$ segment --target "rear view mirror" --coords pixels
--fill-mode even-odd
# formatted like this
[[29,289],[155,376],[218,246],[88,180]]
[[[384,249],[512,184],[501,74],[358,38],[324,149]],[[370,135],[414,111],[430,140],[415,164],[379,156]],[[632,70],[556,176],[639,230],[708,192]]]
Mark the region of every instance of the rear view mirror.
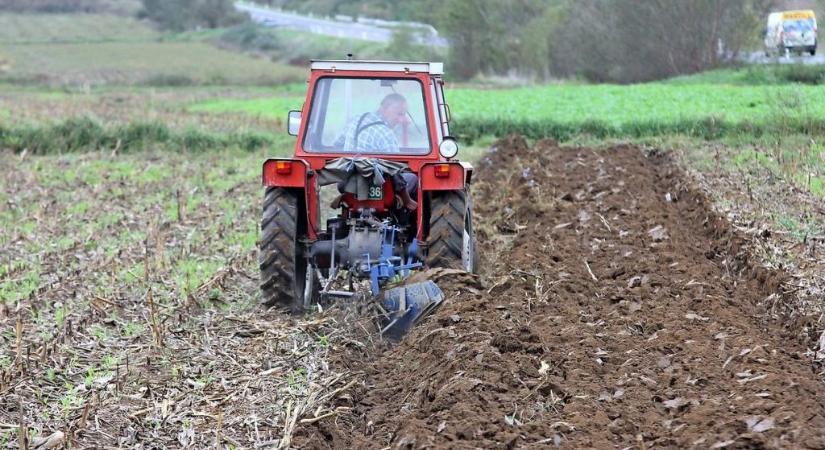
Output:
[[301,124],[302,114],[301,116],[301,111],[296,111],[292,110],[294,111],[289,111],[288,116],[288,134],[293,136],[297,136],[299,132]]

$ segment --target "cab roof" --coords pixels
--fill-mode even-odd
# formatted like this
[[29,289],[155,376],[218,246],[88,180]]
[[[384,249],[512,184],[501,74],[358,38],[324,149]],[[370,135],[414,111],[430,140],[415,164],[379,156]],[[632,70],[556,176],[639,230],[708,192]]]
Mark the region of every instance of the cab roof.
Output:
[[443,75],[443,63],[437,62],[417,62],[395,61],[355,60],[311,60],[311,70],[336,70],[359,71],[375,71],[396,72],[411,73],[409,72],[427,73],[434,75]]

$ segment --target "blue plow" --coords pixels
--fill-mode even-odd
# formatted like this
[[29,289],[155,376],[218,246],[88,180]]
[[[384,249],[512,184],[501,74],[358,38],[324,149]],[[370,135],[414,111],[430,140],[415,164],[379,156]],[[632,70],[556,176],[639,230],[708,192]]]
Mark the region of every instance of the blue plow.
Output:
[[[339,240],[333,227],[330,241],[320,241],[313,244],[311,255],[328,255],[332,263],[328,278],[318,275],[324,288],[320,291],[321,297],[363,298],[368,295],[375,299],[381,314],[379,327],[383,336],[397,341],[425,316],[433,312],[445,299],[444,292],[432,281],[403,283],[414,272],[424,267],[420,259],[418,242],[415,238],[407,245],[397,242],[403,230],[388,223],[364,219],[359,223],[353,224],[347,236]],[[342,267],[348,270],[351,278],[368,281],[370,294],[356,292],[350,281],[350,291],[332,290],[333,285],[339,275],[338,268],[334,263],[339,260],[343,261]]]
[[386,324],[381,332],[386,337],[392,340],[399,340],[422,318],[433,312],[444,300],[444,295],[441,289],[432,281],[425,281],[387,290],[384,294],[382,304],[389,316]]
[[[389,339],[398,341],[422,318],[433,312],[444,300],[444,295],[441,289],[432,281],[425,281],[389,289],[384,292],[381,304],[387,315],[381,333]],[[370,277],[370,285],[373,296],[380,296],[380,287],[388,281],[402,279],[408,277],[412,269],[422,268],[422,262],[416,262],[412,255],[417,254],[418,242],[413,240],[408,250],[409,257],[404,262],[402,257],[394,255],[396,234],[400,231],[395,227],[390,226],[383,229],[383,241],[380,258],[374,265],[366,254],[367,262],[365,269],[369,269]]]

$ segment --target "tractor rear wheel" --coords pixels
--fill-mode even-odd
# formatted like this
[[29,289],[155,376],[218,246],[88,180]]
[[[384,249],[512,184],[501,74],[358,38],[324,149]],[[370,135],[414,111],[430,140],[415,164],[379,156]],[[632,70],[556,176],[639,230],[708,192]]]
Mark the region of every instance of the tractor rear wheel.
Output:
[[472,220],[472,202],[468,189],[460,191],[446,191],[434,193],[431,202],[429,241],[427,261],[428,267],[446,267],[460,269],[477,274],[479,257],[476,246],[476,242]]
[[308,265],[299,241],[302,225],[306,220],[299,204],[298,191],[274,187],[270,187],[266,189],[263,205],[261,228],[261,238],[259,246],[260,285],[263,305],[270,306],[280,304],[289,307],[295,313],[300,313],[308,302],[304,298],[311,299],[316,282],[314,277],[308,277]]

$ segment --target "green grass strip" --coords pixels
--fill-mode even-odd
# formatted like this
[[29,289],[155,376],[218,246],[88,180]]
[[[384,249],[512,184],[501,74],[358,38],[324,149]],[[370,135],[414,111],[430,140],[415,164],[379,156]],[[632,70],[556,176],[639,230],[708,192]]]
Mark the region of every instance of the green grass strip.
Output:
[[0,125],[0,148],[9,149],[15,152],[27,151],[32,154],[66,153],[104,149],[125,152],[139,151],[160,147],[170,150],[195,152],[225,148],[238,148],[249,151],[254,151],[280,142],[275,135],[251,132],[225,133],[214,133],[196,129],[176,130],[157,122],[137,122],[120,125],[105,125],[88,118],[66,120],[53,124],[25,125]]
[[[139,122],[117,125],[104,125],[92,119],[80,118],[51,124],[0,126],[0,147],[18,153],[26,150],[32,154],[53,154],[100,150],[117,150],[124,153],[152,149],[195,152],[227,148],[236,148],[248,151],[255,151],[266,147],[281,146],[293,140],[285,134],[271,134],[256,132],[217,133],[196,129],[177,130],[158,122]],[[485,136],[503,136],[517,133],[532,139],[553,138],[564,142],[580,136],[589,136],[600,139],[619,138],[644,138],[674,135],[681,135],[711,140],[729,137],[748,136],[758,137],[775,135],[800,134],[812,136],[825,134],[825,118],[801,117],[785,117],[780,120],[755,122],[723,120],[711,117],[702,119],[685,119],[668,121],[642,120],[619,123],[595,120],[586,120],[579,122],[559,121],[551,119],[488,119],[471,117],[456,119],[451,125],[452,134],[466,144],[470,144]]]
[[799,133],[810,135],[820,135],[825,133],[825,118],[802,117],[762,122],[734,121],[709,117],[702,119],[686,119],[669,121],[644,120],[627,122],[619,124],[596,120],[587,120],[580,122],[557,121],[551,119],[531,120],[517,119],[513,120],[472,118],[456,119],[451,125],[452,134],[464,142],[473,142],[483,136],[503,136],[511,134],[520,134],[528,138],[535,139],[550,137],[562,141],[566,141],[578,136],[591,136],[597,138],[641,138],[674,135],[683,135],[709,140],[746,135],[758,137],[768,135]]

